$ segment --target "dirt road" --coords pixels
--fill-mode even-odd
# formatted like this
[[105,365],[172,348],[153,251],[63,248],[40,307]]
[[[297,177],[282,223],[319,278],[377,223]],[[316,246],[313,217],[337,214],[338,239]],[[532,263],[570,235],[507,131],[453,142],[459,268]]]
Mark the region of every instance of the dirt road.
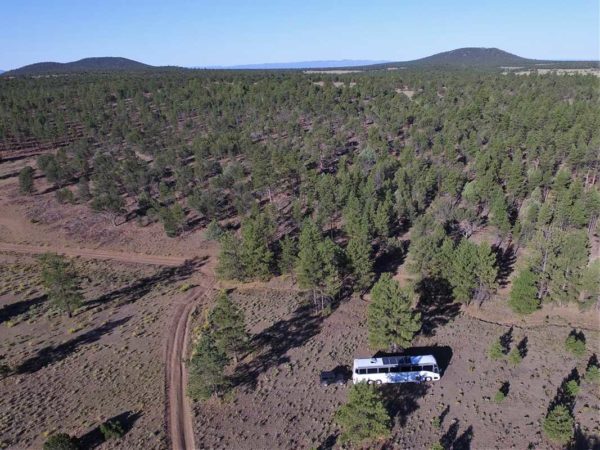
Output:
[[0,242],[0,252],[14,252],[24,254],[40,254],[52,252],[71,257],[79,257],[92,259],[113,260],[130,263],[134,263],[167,266],[178,266],[183,264],[188,258],[177,256],[171,256],[151,255],[139,253],[127,253],[108,250],[77,248],[26,245]]
[[212,292],[214,281],[209,279],[208,287],[196,287],[176,302],[172,325],[169,330],[165,359],[166,359],[165,373],[166,379],[166,417],[168,432],[173,450],[191,450],[195,449],[193,426],[190,402],[186,394],[187,380],[187,372],[185,364],[185,360],[188,353],[189,332],[192,311],[199,302],[200,298],[206,296]]

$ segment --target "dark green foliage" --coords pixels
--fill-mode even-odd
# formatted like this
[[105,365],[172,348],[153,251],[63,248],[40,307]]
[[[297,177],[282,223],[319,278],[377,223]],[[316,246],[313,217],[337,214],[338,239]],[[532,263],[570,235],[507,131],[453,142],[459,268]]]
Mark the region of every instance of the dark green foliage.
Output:
[[384,273],[371,290],[371,302],[368,309],[367,320],[369,331],[369,343],[372,349],[383,350],[391,349],[395,350],[407,347],[421,327],[421,314],[412,310],[411,293],[401,289],[397,281],[393,280],[389,273]]
[[71,262],[64,257],[56,254],[48,253],[40,257],[41,267],[42,265],[41,276],[43,285],[49,300],[59,309],[66,312],[70,318],[74,310],[82,304],[83,298],[79,284],[79,280]]
[[586,348],[585,339],[582,338],[580,334],[573,333],[569,335],[565,341],[565,347],[569,352],[578,357],[582,357],[586,352]]
[[46,441],[43,446],[43,450],[78,450],[79,448],[78,444],[76,439],[65,433],[56,433],[58,434],[51,435]]
[[347,246],[346,251],[351,266],[351,270],[355,277],[355,285],[358,290],[363,291],[369,287],[374,277],[373,270],[373,262],[371,256],[372,248],[367,236],[364,235],[351,238]]
[[317,226],[314,222],[309,220],[304,225],[299,240],[299,248],[298,257],[296,265],[296,273],[301,287],[313,290],[313,298],[316,302],[317,292],[322,300],[324,296],[332,297],[336,295],[340,287],[340,283],[338,265],[338,250],[335,244],[329,238],[323,238]]
[[513,282],[512,288],[510,293],[509,304],[513,311],[517,312],[519,314],[530,314],[539,308],[539,300],[537,297],[538,290],[536,284],[537,277],[535,275],[531,270],[525,269],[519,273]]
[[384,406],[382,397],[375,386],[364,383],[359,383],[352,386],[348,395],[348,401],[335,414],[335,421],[340,425],[342,432],[340,439],[342,443],[348,443],[358,445],[368,442],[387,437],[389,435],[391,427],[391,420]]
[[447,277],[453,288],[453,294],[458,301],[469,303],[472,300],[481,301],[488,298],[491,293],[496,286],[495,282],[497,274],[497,270],[495,266],[495,257],[489,245],[484,243],[479,245],[474,244],[466,240],[462,240],[451,255],[451,266],[446,271]]
[[125,435],[125,431],[123,427],[119,421],[115,420],[109,420],[109,421],[102,423],[99,428],[101,433],[105,440],[119,439]]
[[565,405],[558,405],[551,409],[543,422],[543,431],[547,438],[559,444],[564,445],[568,443],[574,436],[574,420],[572,414]]
[[163,224],[164,229],[168,237],[175,237],[181,233],[184,229],[185,225],[185,213],[181,205],[176,203],[171,207],[164,207],[159,210],[159,216]]
[[221,237],[219,242],[221,243],[217,269],[217,273],[221,278],[228,279],[242,279],[245,275],[244,267],[241,258],[241,243],[239,238],[232,232],[225,232]]
[[34,191],[34,169],[30,166],[25,166],[20,170],[19,175],[19,185],[21,193],[29,194]]
[[298,252],[296,242],[287,234],[281,241],[281,250],[278,263],[279,269],[282,274],[291,273],[296,265],[297,256]]
[[216,240],[218,241],[222,236],[224,232],[217,221],[213,219],[208,225],[205,232],[205,237],[209,240]]
[[230,359],[227,355],[218,345],[214,335],[209,331],[202,334],[195,348],[189,364],[189,372],[188,395],[195,400],[205,400],[215,394],[220,395],[224,393],[229,387],[230,383],[224,373],[224,369],[229,364]]
[[250,217],[243,220],[241,227],[241,233],[242,239],[241,244],[240,255],[242,259],[244,278],[253,279],[253,278],[264,279],[268,278],[272,268],[273,262],[273,253],[270,248],[270,239],[274,231],[273,225],[267,214],[254,212]]
[[218,296],[213,308],[208,315],[208,326],[216,344],[217,348],[227,355],[231,355],[236,359],[238,355],[248,348],[249,337],[245,327],[245,323],[243,311],[235,305],[223,290]]
[[75,203],[75,197],[73,193],[70,189],[65,187],[56,191],[56,199],[57,199],[59,203],[64,204],[68,203],[72,204]]

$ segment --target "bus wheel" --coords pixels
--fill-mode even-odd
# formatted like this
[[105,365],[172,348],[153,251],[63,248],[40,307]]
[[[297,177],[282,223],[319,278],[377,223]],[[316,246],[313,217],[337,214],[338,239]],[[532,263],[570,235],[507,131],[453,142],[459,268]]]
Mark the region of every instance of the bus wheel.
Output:
[[425,381],[430,382],[432,381],[432,378],[431,377],[427,377],[426,376]]
[[376,380],[375,383],[377,385],[381,385],[382,383],[382,381],[380,380]]
[[372,384],[372,380],[368,379],[370,380],[367,380],[367,384],[370,385]]

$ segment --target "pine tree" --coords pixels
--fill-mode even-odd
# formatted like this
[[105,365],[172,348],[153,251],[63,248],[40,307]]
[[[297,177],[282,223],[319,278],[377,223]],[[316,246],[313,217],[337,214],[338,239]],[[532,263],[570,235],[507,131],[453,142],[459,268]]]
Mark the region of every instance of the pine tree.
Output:
[[536,275],[529,269],[525,269],[514,279],[510,294],[509,304],[513,311],[519,314],[530,314],[539,308],[539,299],[537,298]]
[[348,395],[348,401],[335,413],[335,421],[340,425],[342,432],[340,439],[342,443],[347,443],[360,445],[373,440],[385,438],[389,435],[391,427],[391,420],[389,415],[385,408],[382,397],[375,386],[364,383],[359,383],[352,386]]
[[372,299],[368,309],[367,320],[369,331],[369,344],[374,349],[390,349],[395,350],[407,347],[421,327],[421,315],[412,309],[412,299],[407,291],[402,290],[398,282],[392,279],[391,274],[385,272],[375,284],[371,292]]
[[273,253],[269,247],[269,240],[273,232],[273,227],[265,213],[259,213],[255,212],[252,216],[244,220],[241,227],[242,242],[241,244],[240,255],[244,269],[243,272],[245,278],[256,278],[265,279],[269,276],[273,262]]
[[225,291],[221,291],[218,296],[214,306],[208,316],[208,324],[216,345],[219,349],[227,355],[232,355],[235,361],[240,353],[246,350],[248,346],[249,337],[246,329],[243,311],[233,303]]
[[218,346],[214,335],[209,332],[205,332],[200,338],[194,350],[189,366],[189,372],[188,395],[195,400],[202,400],[207,399],[214,394],[220,395],[224,393],[230,385],[229,381],[223,371],[230,361],[226,353]]
[[281,242],[281,252],[279,256],[279,262],[278,264],[280,272],[283,274],[292,272],[296,264],[298,251],[297,246],[295,240],[288,235],[286,235]]
[[20,170],[19,175],[19,184],[21,193],[29,194],[34,191],[34,179],[33,175],[35,170],[30,166],[25,166]]
[[358,236],[350,239],[346,249],[346,252],[349,258],[352,272],[355,277],[355,283],[358,290],[363,291],[368,288],[373,279],[373,262],[371,257],[372,247],[366,236]]
[[220,250],[216,272],[221,278],[228,279],[244,279],[245,277],[244,267],[242,263],[240,252],[241,242],[235,235],[233,232],[224,232],[220,239]]
[[75,271],[71,263],[64,256],[48,253],[41,256],[40,259],[42,266],[41,276],[44,287],[49,300],[59,309],[67,312],[68,317],[72,317],[73,310],[80,306],[83,301],[83,296],[79,284],[79,280]]
[[568,443],[574,436],[574,420],[572,414],[565,405],[558,405],[552,408],[544,420],[543,425],[544,434],[551,440],[559,444],[564,445]]
[[338,262],[338,248],[329,238],[324,240],[316,224],[309,219],[304,225],[299,240],[299,249],[296,267],[296,271],[299,283],[301,287],[311,289],[313,294],[313,301],[317,304],[317,292],[323,305],[323,294],[331,297],[335,296],[341,286],[339,277]]

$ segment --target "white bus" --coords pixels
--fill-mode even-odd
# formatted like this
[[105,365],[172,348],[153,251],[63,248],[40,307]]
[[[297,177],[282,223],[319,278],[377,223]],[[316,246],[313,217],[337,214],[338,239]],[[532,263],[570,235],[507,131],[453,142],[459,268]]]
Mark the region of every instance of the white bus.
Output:
[[365,382],[379,384],[385,383],[426,382],[438,380],[440,379],[439,369],[435,357],[431,355],[423,355],[421,356],[388,356],[377,358],[354,359],[353,372],[353,383]]

